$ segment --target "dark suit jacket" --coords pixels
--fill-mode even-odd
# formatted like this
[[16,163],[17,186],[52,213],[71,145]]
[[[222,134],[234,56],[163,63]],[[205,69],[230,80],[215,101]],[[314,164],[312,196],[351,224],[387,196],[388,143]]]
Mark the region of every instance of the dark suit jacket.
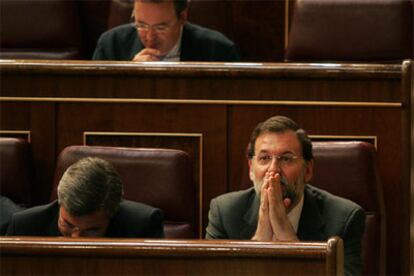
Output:
[[[341,237],[344,241],[344,252],[345,274],[350,275],[356,275],[361,273],[362,264],[361,257],[361,241],[365,225],[365,214],[362,208],[356,204],[346,199],[335,196],[327,192],[306,184],[304,194],[304,203],[299,223],[297,235],[300,240],[305,241],[325,241],[330,237],[335,235]],[[258,214],[260,203],[260,198],[256,195],[254,187],[246,190],[234,192],[219,196],[211,201],[209,215],[209,223],[206,230],[206,239],[251,239],[255,232],[257,226]]]
[[[180,61],[238,61],[239,57],[236,49],[234,43],[227,38],[222,34],[216,31],[192,24],[186,23],[183,27]],[[135,55],[144,48],[135,28],[132,24],[126,24],[114,28],[102,34],[98,41],[97,46],[93,55],[93,60],[123,60],[128,61],[132,60]]]
[[[105,235],[107,237],[120,237],[138,238],[145,237],[156,238],[163,237],[163,216],[162,211],[144,204],[127,200],[123,200],[118,211],[112,218]],[[48,204],[34,207],[14,214],[7,231],[7,236],[61,236],[58,226],[59,208],[59,202],[55,201]]]
[[0,235],[5,235],[10,221],[13,214],[19,211],[23,210],[24,209],[13,202],[13,201],[8,198],[4,196],[0,195]]

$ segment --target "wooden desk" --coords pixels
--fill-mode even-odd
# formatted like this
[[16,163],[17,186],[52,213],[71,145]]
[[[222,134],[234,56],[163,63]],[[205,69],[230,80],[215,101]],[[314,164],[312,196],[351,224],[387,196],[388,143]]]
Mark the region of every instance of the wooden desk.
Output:
[[218,275],[343,275],[343,245],[341,239],[333,238],[324,243],[269,243],[230,241],[174,240],[98,239],[42,238],[25,237],[21,238],[8,238],[0,238],[0,259],[1,275],[54,275],[58,274],[77,275]]
[[289,116],[300,124],[314,140],[363,140],[376,144],[379,170],[383,185],[387,222],[387,273],[392,274],[409,273],[409,216],[410,210],[410,168],[412,162],[410,138],[412,75],[412,60],[399,64],[365,64],[209,63],[161,63],[45,61],[1,60],[0,65],[0,127],[2,135],[25,136],[31,140],[36,169],[37,203],[48,202],[57,154],[66,146],[76,144],[179,148],[193,156],[195,177],[200,197],[200,237],[206,225],[210,200],[217,195],[238,189],[245,164],[245,150],[251,131],[257,123],[277,114]]

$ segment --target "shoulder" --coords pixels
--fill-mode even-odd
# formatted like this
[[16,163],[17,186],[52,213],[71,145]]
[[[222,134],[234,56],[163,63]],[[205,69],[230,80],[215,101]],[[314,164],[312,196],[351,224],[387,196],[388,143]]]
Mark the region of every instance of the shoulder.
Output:
[[23,209],[18,205],[15,203],[10,199],[4,196],[0,195],[0,212],[1,216],[0,218],[3,218],[3,215],[6,214],[8,215],[16,212]]
[[240,59],[236,48],[233,42],[221,33],[217,31],[213,30],[190,23],[186,23],[183,28],[182,45],[182,53],[181,55],[182,61],[237,61]]
[[143,203],[127,200],[123,200],[120,204],[118,213],[117,214],[118,219],[125,220],[133,221],[138,223],[141,222],[147,222],[153,220],[163,220],[163,212],[159,209]]
[[15,213],[12,217],[9,227],[7,231],[7,235],[42,235],[47,236],[51,234],[49,231],[56,228],[58,226],[52,227],[57,220],[59,210],[59,206],[56,200],[54,202],[44,205],[34,207]]
[[142,44],[139,39],[139,37],[134,26],[130,24],[124,24],[111,29],[103,33],[100,37],[97,43],[92,59],[97,60],[131,60],[136,53],[142,48]]
[[362,224],[365,220],[365,213],[362,207],[354,202],[348,199],[334,195],[324,190],[315,187],[307,184],[306,189],[306,195],[311,198],[315,201],[322,216],[327,223],[337,225],[343,224],[347,224],[351,220],[359,220]]
[[0,235],[4,235],[6,231],[10,221],[13,214],[23,209],[8,198],[4,196],[0,195]]
[[211,208],[218,208],[220,211],[220,213],[226,213],[228,212],[233,213],[237,212],[244,213],[248,209],[249,209],[255,197],[255,192],[254,188],[249,188],[249,189],[238,191],[228,193],[218,196],[211,201]]
[[128,200],[122,200],[119,207],[121,212],[132,213],[150,213],[155,211],[159,209],[146,204],[134,201]]
[[214,42],[220,44],[231,46],[235,45],[234,44],[233,42],[220,32],[194,24],[191,23],[187,23],[184,27],[184,32],[188,33],[190,35],[194,38],[201,42]]
[[163,237],[163,214],[161,210],[143,203],[126,200],[122,200],[119,207],[119,210],[113,218],[107,232],[107,236],[114,237]]
[[124,41],[136,36],[136,31],[134,27],[130,24],[125,24],[113,28],[101,34],[99,41],[101,41],[116,40],[116,41],[120,40]]
[[310,195],[320,203],[318,204],[324,204],[330,207],[332,205],[339,207],[337,208],[346,209],[361,209],[363,208],[354,202],[348,199],[334,195],[325,190],[323,190],[308,184],[307,186],[306,184],[306,190],[309,195]]
[[17,220],[18,219],[31,220],[35,220],[41,218],[48,218],[50,214],[52,214],[56,211],[57,211],[59,207],[57,201],[48,204],[42,205],[37,206],[23,210],[14,214],[13,219]]

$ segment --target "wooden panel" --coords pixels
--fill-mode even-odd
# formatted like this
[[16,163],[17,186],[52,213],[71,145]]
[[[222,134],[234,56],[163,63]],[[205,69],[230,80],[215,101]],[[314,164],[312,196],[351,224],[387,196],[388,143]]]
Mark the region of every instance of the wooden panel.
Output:
[[314,243],[270,243],[223,241],[149,240],[117,239],[85,239],[51,238],[0,238],[0,255],[1,275],[53,275],[57,274],[82,275],[205,275],[274,275],[275,271],[284,275],[341,275],[343,271],[343,244],[341,239],[333,238],[326,242]]
[[[238,188],[245,160],[244,151],[252,130],[257,123],[273,115],[279,114],[291,117],[312,135],[341,136],[363,136],[376,137],[378,164],[384,190],[387,222],[387,272],[391,274],[407,273],[409,260],[410,165],[412,161],[410,146],[412,61],[401,64],[315,64],[272,63],[258,64],[182,63],[158,64],[119,62],[65,62],[3,61],[0,65],[2,77],[0,92],[0,130],[31,130],[36,164],[37,179],[44,201],[48,199],[49,187],[52,182],[55,157],[65,146],[83,143],[84,132],[120,132],[199,133],[203,138],[201,172],[204,227],[207,223],[207,214],[210,200],[215,196]],[[189,148],[188,143],[181,139],[165,143],[174,147]],[[129,146],[131,141],[115,139],[103,142]]]

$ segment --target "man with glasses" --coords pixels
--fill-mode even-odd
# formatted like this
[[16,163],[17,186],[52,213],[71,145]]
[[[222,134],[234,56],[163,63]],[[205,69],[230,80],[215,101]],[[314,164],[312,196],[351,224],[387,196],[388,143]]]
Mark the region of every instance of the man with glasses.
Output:
[[97,46],[93,55],[93,60],[122,60],[145,61],[237,61],[239,58],[234,43],[219,32],[198,26],[187,22],[188,14],[188,0],[135,0],[133,12],[133,23],[119,26],[112,29],[102,34],[98,41]]
[[102,159],[88,157],[80,160],[69,167],[61,178],[58,187],[58,200],[48,204],[31,208],[14,214],[7,231],[8,236],[43,236],[90,237],[149,237],[156,238],[163,237],[163,214],[160,210],[141,203],[121,199],[123,192],[122,182],[114,167],[108,162]]
[[323,241],[332,236],[340,236],[344,241],[344,253],[345,275],[356,275],[361,273],[362,264],[361,255],[361,241],[365,225],[365,214],[362,208],[349,200],[335,196],[327,192],[307,184],[312,178],[314,165],[311,141],[303,130],[292,120],[283,116],[275,116],[257,125],[251,136],[248,152],[250,178],[254,184],[252,188],[219,196],[211,201],[209,215],[209,223],[206,230],[206,239],[250,239],[258,241]]

